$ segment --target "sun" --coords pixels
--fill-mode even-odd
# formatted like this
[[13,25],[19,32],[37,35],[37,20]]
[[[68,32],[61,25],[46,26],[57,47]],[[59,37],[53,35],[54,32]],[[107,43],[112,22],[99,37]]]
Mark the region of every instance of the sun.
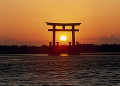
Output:
[[64,35],[60,37],[60,40],[65,41],[66,39],[66,35],[65,37]]

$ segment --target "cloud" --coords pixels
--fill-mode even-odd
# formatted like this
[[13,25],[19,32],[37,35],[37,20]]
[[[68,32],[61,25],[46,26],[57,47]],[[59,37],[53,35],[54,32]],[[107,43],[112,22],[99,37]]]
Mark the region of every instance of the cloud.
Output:
[[116,36],[118,35],[111,35],[108,37],[106,36],[99,39],[98,42],[102,44],[104,43],[109,44],[120,44],[120,35]]
[[[81,44],[85,44],[83,43],[88,44],[106,44],[104,43],[109,44],[120,44],[120,35],[109,35],[111,36],[106,36],[99,38],[82,38],[78,40],[75,41],[77,41]],[[47,40],[33,41],[19,41],[12,39],[6,39],[2,41],[0,39],[0,45],[25,45],[38,46],[45,45],[49,45],[49,41],[51,40]]]
[[99,38],[83,38],[79,39],[80,44],[81,43],[94,44],[120,44],[120,35],[109,35],[111,36],[106,36]]
[[46,44],[46,41],[19,41],[12,39],[6,39],[2,41],[1,40],[0,45],[25,45],[36,46],[40,46]]

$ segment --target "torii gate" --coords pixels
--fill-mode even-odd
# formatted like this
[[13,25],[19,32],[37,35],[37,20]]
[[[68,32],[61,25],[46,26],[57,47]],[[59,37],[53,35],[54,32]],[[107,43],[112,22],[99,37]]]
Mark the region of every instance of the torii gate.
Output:
[[[47,25],[52,25],[53,27],[53,29],[48,29],[48,31],[53,31],[53,46],[55,46],[55,31],[71,31],[72,33],[72,45],[75,45],[75,31],[79,31],[79,29],[75,29],[75,26],[82,24],[80,23],[51,23],[47,22],[46,21]],[[71,26],[73,28],[71,29],[65,29],[65,26]],[[56,26],[62,26],[62,29],[56,29]]]

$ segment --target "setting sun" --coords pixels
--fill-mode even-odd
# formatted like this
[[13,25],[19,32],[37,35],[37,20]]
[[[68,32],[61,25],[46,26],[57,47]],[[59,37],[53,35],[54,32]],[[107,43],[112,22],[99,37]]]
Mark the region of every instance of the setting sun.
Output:
[[62,36],[61,35],[60,40],[65,41],[66,40],[66,36]]

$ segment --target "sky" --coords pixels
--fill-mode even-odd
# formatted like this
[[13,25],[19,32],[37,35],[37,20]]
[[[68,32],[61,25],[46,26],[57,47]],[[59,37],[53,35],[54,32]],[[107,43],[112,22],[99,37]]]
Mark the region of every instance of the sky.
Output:
[[[79,31],[80,32],[76,32],[76,41],[78,41],[81,43],[93,43],[95,44],[108,43],[112,44],[113,43],[119,44],[120,42],[120,0],[0,0],[0,44],[8,44],[13,45],[11,44],[25,45],[23,44],[32,45],[41,45],[45,44],[48,45],[48,41],[52,41],[52,32],[48,32],[48,29],[53,29],[49,26],[47,26],[45,22],[64,23],[82,23],[81,25],[76,27]],[[68,39],[64,42],[67,43],[72,40],[71,39],[71,33],[69,32],[57,32],[56,39],[56,41],[60,41],[61,45],[65,43],[59,40],[59,39],[61,35],[66,35]]]

